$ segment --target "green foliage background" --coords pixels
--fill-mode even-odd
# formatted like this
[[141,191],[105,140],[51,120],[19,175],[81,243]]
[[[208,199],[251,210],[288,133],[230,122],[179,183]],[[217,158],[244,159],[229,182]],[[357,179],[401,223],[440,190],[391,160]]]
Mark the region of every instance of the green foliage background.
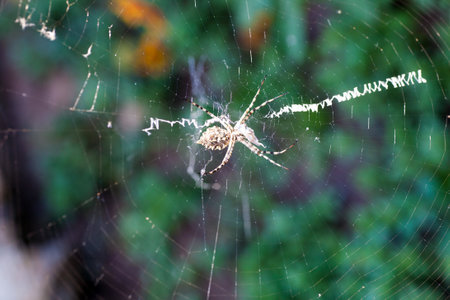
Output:
[[[184,298],[202,298],[206,296],[214,247],[216,252],[212,287],[213,295],[225,297],[282,299],[287,298],[420,298],[443,299],[448,297],[450,258],[448,223],[449,163],[447,147],[448,82],[449,6],[442,1],[245,1],[231,0],[208,2],[155,1],[170,25],[164,38],[170,57],[169,71],[157,77],[140,76],[124,65],[118,68],[119,55],[127,55],[123,45],[138,43],[143,29],[130,29],[102,2],[78,1],[64,17],[65,1],[54,1],[50,20],[55,20],[57,40],[50,43],[32,29],[21,31],[14,22],[16,6],[5,7],[0,18],[1,33],[11,64],[28,79],[43,85],[54,72],[63,69],[71,74],[77,91],[84,84],[88,63],[102,80],[103,88],[93,113],[89,111],[96,85],[89,84],[77,110],[70,110],[72,103],[60,106],[58,115],[47,128],[30,134],[39,146],[35,154],[43,177],[48,205],[48,221],[67,215],[66,227],[86,208],[86,219],[101,214],[100,224],[109,232],[93,238],[89,227],[85,234],[90,241],[115,239],[114,245],[140,264],[144,298],[168,298],[175,294]],[[289,91],[288,97],[271,106],[275,110],[286,104],[315,102],[362,84],[421,69],[428,83],[380,92],[333,106],[318,113],[288,115],[276,120],[264,119],[264,112],[257,115],[250,124],[261,138],[267,134],[260,129],[267,124],[275,135],[262,141],[272,148],[281,148],[295,138],[300,138],[299,148],[279,159],[292,170],[286,173],[238,146],[230,163],[222,172],[205,181],[221,183],[221,190],[200,190],[187,174],[188,146],[192,146],[194,130],[164,124],[149,137],[140,131],[128,132],[116,127],[124,106],[134,102],[143,112],[142,127],[151,116],[173,120],[189,116],[191,107],[183,101],[191,97],[188,67],[189,57],[206,60],[208,66],[203,79],[209,103],[204,105],[220,114],[228,102],[228,111],[234,119],[246,108],[264,74],[269,74],[259,101]],[[240,30],[246,31],[260,11],[269,14],[272,20],[263,44],[250,55],[238,39]],[[115,215],[106,214],[105,193],[120,200]],[[247,233],[242,215],[244,197],[250,204],[251,234]],[[37,15],[47,10],[48,2],[32,3]],[[81,58],[90,44],[94,45],[92,55],[86,62]],[[29,96],[50,110],[53,104]],[[108,24],[114,24],[112,39],[108,38]],[[220,226],[216,248],[215,238],[218,222]],[[86,24],[86,6],[91,14]],[[371,128],[367,131],[367,120],[370,115]],[[105,126],[109,120],[114,124],[112,129]],[[203,166],[201,157],[196,172]],[[115,224],[112,234],[109,223]],[[320,135],[320,143],[313,140]]]

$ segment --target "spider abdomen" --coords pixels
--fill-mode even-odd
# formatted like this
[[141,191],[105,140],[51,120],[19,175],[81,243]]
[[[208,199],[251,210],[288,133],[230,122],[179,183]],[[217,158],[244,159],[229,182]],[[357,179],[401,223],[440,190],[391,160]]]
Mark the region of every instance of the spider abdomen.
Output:
[[203,145],[206,149],[217,150],[221,150],[227,147],[229,143],[230,139],[230,135],[228,131],[225,129],[221,128],[217,126],[213,126],[208,128],[207,129],[207,130],[203,132],[200,138],[197,142],[199,144]]

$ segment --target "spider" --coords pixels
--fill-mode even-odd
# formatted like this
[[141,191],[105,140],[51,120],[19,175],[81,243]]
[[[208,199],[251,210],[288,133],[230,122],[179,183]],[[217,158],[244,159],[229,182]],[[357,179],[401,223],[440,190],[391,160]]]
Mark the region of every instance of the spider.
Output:
[[[196,143],[203,145],[206,149],[215,150],[221,150],[227,148],[226,153],[220,165],[205,174],[209,175],[215,173],[228,163],[233,151],[236,142],[240,142],[250,150],[257,155],[264,158],[273,164],[284,169],[289,170],[288,168],[276,162],[264,154],[278,155],[284,153],[295,145],[299,141],[297,140],[285,149],[276,152],[272,151],[260,150],[258,146],[265,148],[263,144],[258,141],[253,130],[245,124],[252,114],[269,103],[287,94],[285,93],[280,95],[266,101],[254,108],[252,108],[266,78],[265,76],[261,83],[261,84],[247,109],[236,123],[232,121],[226,116],[223,115],[219,117],[215,115],[200,105],[191,100],[190,103],[205,112],[213,119],[213,123],[218,122],[223,128],[217,126],[213,126],[206,129]],[[204,171],[203,169],[202,176],[204,175]]]

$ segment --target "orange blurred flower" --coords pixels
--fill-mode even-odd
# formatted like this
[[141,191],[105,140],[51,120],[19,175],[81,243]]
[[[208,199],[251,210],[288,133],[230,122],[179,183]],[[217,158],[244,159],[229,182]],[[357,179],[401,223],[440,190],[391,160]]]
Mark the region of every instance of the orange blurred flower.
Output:
[[131,56],[124,53],[126,59],[132,58],[132,62],[136,71],[142,75],[147,75],[155,77],[161,75],[167,70],[170,63],[170,54],[164,43],[167,33],[167,22],[163,14],[156,5],[140,0],[113,0],[111,4],[111,11],[115,14],[129,27],[143,27],[145,32],[134,55]]
[[158,7],[150,3],[139,0],[113,0],[111,4],[111,10],[126,24],[130,27],[138,27],[142,26],[149,30],[157,36],[163,36],[166,32],[167,27],[167,23],[165,18],[163,14]]
[[264,44],[268,31],[272,24],[273,19],[271,15],[265,12],[259,12],[254,19],[250,27],[251,35],[248,28],[241,28],[239,34],[239,40],[242,47],[248,50],[258,51]]
[[142,74],[153,76],[158,76],[167,71],[170,61],[170,55],[167,49],[162,41],[158,39],[144,37],[141,41],[139,46],[136,51],[135,66],[137,71]]

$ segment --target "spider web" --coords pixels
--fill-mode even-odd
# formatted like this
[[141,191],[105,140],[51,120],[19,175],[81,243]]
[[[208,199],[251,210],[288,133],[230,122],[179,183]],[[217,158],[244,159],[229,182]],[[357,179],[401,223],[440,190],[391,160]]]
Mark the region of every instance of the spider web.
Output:
[[[449,182],[448,127],[449,6],[440,1],[236,1],[80,1],[19,0],[0,2],[1,109],[0,230],[0,298],[156,298],[245,298],[446,298],[450,296],[448,210]],[[272,159],[291,170],[282,170],[237,142],[230,161],[213,176],[200,176],[201,169],[211,170],[220,164],[226,151],[208,151],[196,143],[202,132],[215,121],[188,102],[193,100],[215,114],[237,121],[253,99],[263,77],[267,77],[254,106],[283,93],[287,94],[257,111],[247,123],[267,150],[279,151],[298,139],[297,146]]]

